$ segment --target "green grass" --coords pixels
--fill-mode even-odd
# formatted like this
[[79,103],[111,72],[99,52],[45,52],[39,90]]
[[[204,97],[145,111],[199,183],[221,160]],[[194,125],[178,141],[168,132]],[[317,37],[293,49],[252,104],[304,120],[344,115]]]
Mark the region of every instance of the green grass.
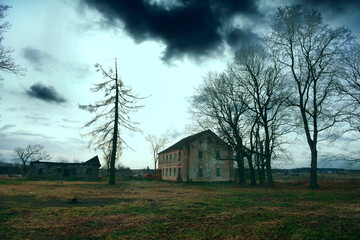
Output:
[[[138,179],[134,180],[130,179],[119,180],[116,186],[108,186],[106,180],[98,181],[45,181],[30,179],[0,179],[0,239],[360,239],[360,185],[356,182],[339,183],[328,180],[321,182],[321,189],[314,191],[307,188],[307,183],[293,184],[293,182],[278,180],[275,188],[240,186],[233,184],[223,184],[199,183],[193,184],[156,181]],[[75,204],[69,202],[75,195],[79,201]]]

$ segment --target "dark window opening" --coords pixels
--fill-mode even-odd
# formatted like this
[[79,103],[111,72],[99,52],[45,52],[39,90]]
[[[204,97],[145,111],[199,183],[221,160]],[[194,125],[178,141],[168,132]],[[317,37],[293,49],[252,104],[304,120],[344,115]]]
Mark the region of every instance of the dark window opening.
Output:
[[172,168],[170,168],[169,171],[169,176],[171,176],[172,172]]
[[44,173],[44,168],[39,168],[39,175],[45,174]]
[[200,152],[199,150],[198,157],[199,155],[199,159],[201,159],[203,155],[201,150]]
[[173,172],[175,177],[176,177],[176,169],[175,167]]
[[63,169],[63,177],[70,177],[70,170],[68,169]]
[[202,167],[199,167],[199,177],[203,177],[203,171]]
[[58,177],[62,177],[62,168],[57,168],[56,173],[57,178]]
[[220,159],[220,152],[218,150],[216,153],[216,159]]
[[71,169],[70,172],[70,176],[72,177],[76,177],[76,169],[74,168],[75,169]]
[[216,176],[219,177],[220,177],[220,168],[218,166],[216,169]]

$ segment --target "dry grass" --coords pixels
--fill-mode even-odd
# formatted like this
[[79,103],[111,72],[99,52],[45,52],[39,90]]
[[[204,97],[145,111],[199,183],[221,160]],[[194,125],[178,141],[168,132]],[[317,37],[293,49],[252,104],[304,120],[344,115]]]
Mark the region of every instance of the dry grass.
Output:
[[[119,180],[117,186],[108,186],[105,180],[97,182],[73,181],[39,181],[19,179],[0,179],[0,239],[171,239],[360,239],[360,187],[357,183],[332,181],[321,182],[322,189],[314,191],[308,189],[306,184],[296,184],[284,181],[277,184],[275,188],[239,186],[232,184],[187,184],[156,181],[132,180]],[[69,203],[75,195],[78,200],[76,204]]]

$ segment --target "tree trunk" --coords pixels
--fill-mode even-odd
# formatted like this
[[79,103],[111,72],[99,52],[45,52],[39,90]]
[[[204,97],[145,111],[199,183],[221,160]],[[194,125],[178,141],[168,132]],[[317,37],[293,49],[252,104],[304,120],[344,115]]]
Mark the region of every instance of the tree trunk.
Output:
[[114,185],[116,184],[115,179],[115,163],[117,150],[118,130],[118,115],[119,111],[118,107],[119,97],[118,80],[117,67],[117,63],[115,59],[115,74],[116,81],[115,85],[116,89],[115,104],[115,110],[114,127],[113,138],[112,145],[113,143],[112,150],[110,164],[110,170],[109,185]]
[[252,154],[250,154],[247,156],[249,168],[250,180],[250,185],[254,185],[255,187],[256,183],[256,180],[254,167],[252,161]]
[[267,176],[268,182],[268,186],[273,187],[274,187],[274,184],[272,176],[271,161],[270,143],[270,136],[268,127],[265,123],[264,125],[265,137],[265,161]]
[[317,151],[316,146],[313,146],[311,150],[311,164],[310,181],[310,188],[313,189],[318,189],[319,187],[319,185],[317,181]]
[[239,184],[243,183],[245,182],[244,169],[244,161],[243,157],[237,156],[236,159],[237,159],[236,161],[238,165],[238,174]]

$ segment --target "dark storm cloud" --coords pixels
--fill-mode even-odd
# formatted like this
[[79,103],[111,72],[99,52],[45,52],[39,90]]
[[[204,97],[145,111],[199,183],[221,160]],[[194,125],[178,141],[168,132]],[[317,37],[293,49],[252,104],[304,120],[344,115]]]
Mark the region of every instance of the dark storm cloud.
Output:
[[41,83],[37,83],[33,85],[32,85],[29,90],[26,91],[26,94],[29,96],[48,102],[57,103],[61,104],[66,102],[66,99],[61,96],[56,90],[53,86],[46,86]]
[[240,48],[241,44],[248,43],[255,43],[259,41],[260,41],[260,39],[258,35],[254,33],[249,30],[245,30],[235,29],[227,35],[226,42],[234,49]]
[[[104,17],[111,27],[118,26],[122,26],[129,36],[139,43],[146,40],[159,40],[165,44],[166,48],[162,57],[165,62],[177,58],[181,58],[186,55],[196,58],[207,56],[217,52],[223,45],[224,41],[229,41],[230,44],[237,43],[242,40],[249,40],[254,38],[254,33],[241,29],[237,29],[232,25],[232,21],[235,16],[240,15],[259,19],[262,17],[257,8],[257,1],[251,0],[183,0],[173,1],[129,0],[118,1],[114,0],[96,1],[98,0],[84,0],[86,5],[99,11]],[[239,35],[239,40],[235,39]]]
[[317,8],[321,8],[323,10],[331,11],[331,12],[339,14],[348,12],[349,11],[359,11],[360,7],[360,1],[358,0],[348,0],[344,1],[334,0],[302,0],[297,2],[304,5],[304,6],[308,6]]
[[27,47],[23,49],[22,50],[22,54],[25,59],[28,60],[35,70],[38,71],[42,72],[44,70],[44,66],[48,63],[53,61],[52,57],[48,54],[37,49],[31,47]]

